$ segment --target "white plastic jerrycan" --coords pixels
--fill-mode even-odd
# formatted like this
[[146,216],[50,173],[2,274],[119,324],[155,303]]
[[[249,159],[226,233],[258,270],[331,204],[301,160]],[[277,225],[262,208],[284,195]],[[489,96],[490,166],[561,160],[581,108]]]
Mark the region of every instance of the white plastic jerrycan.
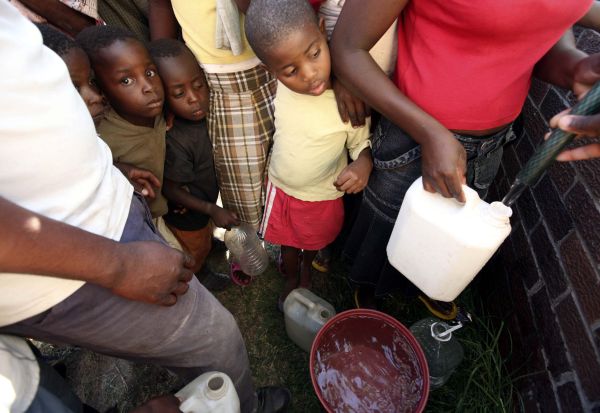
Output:
[[284,314],[286,331],[290,339],[305,351],[310,352],[312,344],[317,333],[326,322],[336,314],[333,306],[307,289],[301,288],[297,288],[290,293],[286,298],[284,302]]
[[390,263],[424,293],[432,299],[443,301],[452,301],[459,295],[486,263],[510,233],[511,228],[509,219],[513,210],[499,202],[488,203],[480,199],[476,191],[463,185],[466,202],[464,206],[454,199],[444,198],[441,194],[428,192],[423,189],[422,178],[418,178],[411,186],[406,194],[401,207],[387,247],[387,253]]
[[183,413],[203,413],[207,412],[216,413],[240,413],[240,402],[234,386],[231,380],[226,374],[218,372],[208,372],[199,376],[174,395],[182,401],[179,408]]

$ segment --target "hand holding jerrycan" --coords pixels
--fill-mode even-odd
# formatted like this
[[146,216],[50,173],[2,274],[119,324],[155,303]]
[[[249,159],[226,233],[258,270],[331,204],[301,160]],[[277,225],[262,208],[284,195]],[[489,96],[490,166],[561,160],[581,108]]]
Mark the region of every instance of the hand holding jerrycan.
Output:
[[424,293],[432,299],[449,302],[455,299],[473,279],[510,233],[511,229],[509,218],[512,214],[512,209],[499,202],[488,203],[480,199],[476,191],[463,185],[466,203],[462,204],[451,198],[444,198],[441,194],[428,192],[423,189],[422,178],[418,178],[408,190],[402,204],[387,247],[387,253],[390,263]]

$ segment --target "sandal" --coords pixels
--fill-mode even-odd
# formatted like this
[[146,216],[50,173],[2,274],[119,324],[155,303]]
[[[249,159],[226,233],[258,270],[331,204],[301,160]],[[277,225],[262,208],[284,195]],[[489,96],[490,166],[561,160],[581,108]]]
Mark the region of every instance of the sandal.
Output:
[[329,252],[325,253],[323,249],[319,250],[312,262],[312,267],[316,270],[322,273],[326,273],[330,272],[331,257]]
[[253,281],[253,277],[244,273],[241,269],[240,263],[232,262],[230,266],[230,277],[232,281],[236,284],[240,286],[247,286]]

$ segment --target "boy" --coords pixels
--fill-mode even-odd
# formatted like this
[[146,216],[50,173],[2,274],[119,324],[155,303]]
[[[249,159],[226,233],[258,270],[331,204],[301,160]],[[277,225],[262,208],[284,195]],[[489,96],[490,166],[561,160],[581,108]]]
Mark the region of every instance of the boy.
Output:
[[[275,104],[275,129],[274,144],[268,174],[269,182],[265,212],[261,228],[265,240],[281,245],[283,266],[287,281],[278,303],[279,308],[289,292],[298,286],[311,288],[311,264],[317,251],[330,244],[338,234],[343,222],[342,194],[360,192],[366,184],[372,167],[368,127],[354,128],[340,119],[335,98],[331,89],[329,53],[322,20],[318,21],[314,11],[306,0],[253,0],[247,12],[245,24],[246,35],[255,53],[279,80]],[[348,153],[354,161],[347,165]]]
[[[212,148],[205,119],[209,106],[209,90],[203,72],[191,51],[181,42],[171,39],[162,39],[151,43],[149,48],[151,56],[158,67],[165,91],[168,113],[174,116],[173,125],[167,132],[167,144],[163,188],[163,193],[169,202],[169,213],[164,217],[168,226],[184,248],[196,260],[194,271],[200,271],[212,246],[212,225],[208,222],[211,217],[216,226],[228,229],[240,223],[237,215],[216,205],[219,190],[214,168]],[[212,274],[205,268],[203,274]],[[219,288],[211,282],[213,289]]]
[[162,185],[166,146],[165,141],[166,123],[162,114],[164,95],[162,84],[155,65],[146,48],[130,31],[113,26],[94,26],[84,30],[75,38],[87,53],[95,73],[97,82],[111,106],[111,109],[99,126],[98,131],[101,137],[109,145],[115,163],[125,163],[148,170],[158,179],[159,183],[154,199],[148,201],[154,224],[159,232],[172,247],[182,250],[177,240],[166,225],[162,217],[168,212],[167,202],[160,190]]
[[[36,24],[41,33],[45,45],[59,55],[66,65],[73,85],[77,90],[84,101],[93,120],[96,128],[104,117],[107,107],[103,97],[95,84],[89,60],[84,50],[73,40],[61,32],[46,24]],[[156,196],[153,188],[161,184],[157,178],[150,172],[122,162],[114,164],[129,180],[136,190],[146,197],[152,199]]]

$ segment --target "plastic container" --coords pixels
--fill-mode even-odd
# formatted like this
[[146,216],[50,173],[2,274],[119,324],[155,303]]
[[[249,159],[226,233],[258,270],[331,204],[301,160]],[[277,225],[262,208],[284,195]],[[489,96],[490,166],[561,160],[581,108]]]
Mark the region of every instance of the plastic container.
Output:
[[463,326],[461,325],[452,327],[436,318],[430,317],[417,322],[410,327],[410,330],[421,346],[427,360],[429,369],[430,389],[436,389],[444,385],[456,368],[464,358],[464,352],[462,346],[453,335],[453,331]]
[[259,275],[267,269],[269,262],[268,255],[261,241],[258,237],[254,227],[246,223],[242,223],[226,232],[224,236],[224,241],[232,257],[240,266],[243,272],[248,275],[253,276]]
[[313,343],[310,356],[310,373],[313,386],[322,405],[328,413],[355,412],[402,413],[422,412],[426,405],[429,389],[429,375],[426,359],[418,343],[407,328],[394,318],[378,311],[363,309],[344,311],[329,320],[319,332]]
[[387,247],[387,253],[390,263],[424,293],[432,299],[444,301],[452,301],[459,295],[486,263],[510,233],[511,228],[509,219],[513,210],[499,202],[487,203],[479,198],[477,192],[466,186],[462,186],[467,202],[463,205],[453,199],[445,198],[440,194],[424,191],[420,177],[409,188],[402,204]]
[[284,315],[286,331],[290,339],[305,351],[310,352],[312,344],[316,335],[326,322],[336,314],[334,307],[329,303],[308,290],[303,288],[299,288],[292,291],[286,298],[284,305]]
[[184,413],[203,413],[207,412],[216,413],[240,413],[240,402],[234,386],[231,380],[226,374],[218,372],[208,372],[199,376],[175,394],[181,401],[179,409]]

